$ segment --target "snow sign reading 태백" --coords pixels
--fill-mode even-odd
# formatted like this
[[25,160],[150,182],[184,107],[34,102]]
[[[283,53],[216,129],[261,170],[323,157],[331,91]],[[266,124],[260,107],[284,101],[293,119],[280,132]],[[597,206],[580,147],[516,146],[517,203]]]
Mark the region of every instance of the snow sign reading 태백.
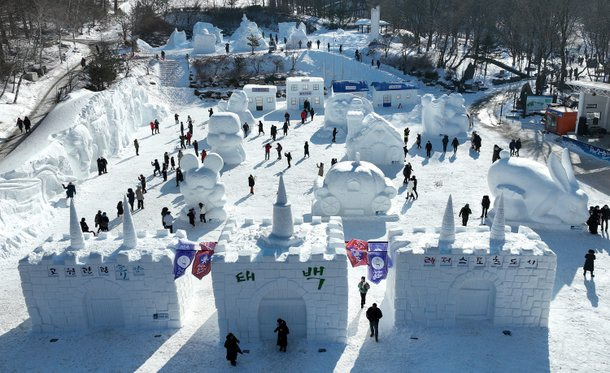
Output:
[[376,284],[387,277],[388,269],[388,263],[387,250],[388,242],[368,242],[368,276],[370,281]]
[[174,262],[174,278],[176,279],[182,276],[190,265],[196,253],[196,250],[194,250],[195,244],[181,241],[179,241],[176,250]]

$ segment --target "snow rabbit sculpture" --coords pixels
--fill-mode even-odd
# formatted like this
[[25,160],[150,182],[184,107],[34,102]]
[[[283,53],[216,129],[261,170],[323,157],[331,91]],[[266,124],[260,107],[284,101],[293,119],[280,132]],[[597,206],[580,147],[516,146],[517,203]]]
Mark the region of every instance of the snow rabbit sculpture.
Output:
[[500,153],[501,158],[490,167],[488,173],[488,185],[495,198],[504,193],[505,215],[506,220],[521,222],[526,221],[544,224],[561,224],[576,225],[584,223],[588,216],[588,197],[580,187],[575,177],[568,150],[564,148],[561,160],[553,154],[549,157],[546,167],[532,160],[509,156],[509,152],[505,150]]

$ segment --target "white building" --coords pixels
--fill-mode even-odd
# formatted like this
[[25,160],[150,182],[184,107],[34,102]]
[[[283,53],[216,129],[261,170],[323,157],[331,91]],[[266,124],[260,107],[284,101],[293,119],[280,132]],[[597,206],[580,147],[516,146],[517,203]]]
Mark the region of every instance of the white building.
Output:
[[286,80],[286,90],[287,110],[303,110],[305,100],[308,100],[311,106],[316,110],[324,108],[324,79],[320,77],[288,77]]
[[399,229],[390,231],[389,246],[395,268],[389,272],[386,295],[395,317],[395,327],[418,324],[425,326],[452,326],[462,322],[487,321],[496,325],[546,327],[548,323],[549,311],[556,271],[556,256],[533,230],[523,226],[519,227],[518,233],[511,233],[510,228],[504,226],[500,211],[496,215],[491,230],[486,226],[454,228],[452,207],[450,201],[440,229],[415,228],[403,231]]
[[246,341],[260,341],[276,339],[274,331],[277,318],[284,319],[290,329],[289,340],[300,339],[345,343],[347,327],[347,263],[341,218],[333,218],[327,223],[321,223],[319,217],[307,224],[300,219],[293,219],[281,176],[277,200],[273,207],[273,224],[269,218],[258,224],[247,218],[240,226],[230,220],[222,231],[213,260],[213,290],[218,313],[219,335],[222,340],[229,331]]
[[407,105],[414,105],[418,103],[418,91],[417,86],[402,82],[371,82],[371,93],[374,107],[382,107],[403,108]]
[[47,242],[19,262],[19,269],[23,292],[33,330],[46,332],[69,331],[103,328],[133,328],[137,329],[176,328],[181,327],[195,291],[195,277],[186,275],[174,280],[173,270],[174,248],[183,232],[170,236],[165,229],[150,235],[145,231],[136,232],[133,226],[128,203],[124,200],[125,209],[122,240],[107,232],[101,232],[96,239],[91,233],[81,233],[75,208],[72,203],[70,217],[70,235],[61,240]]
[[579,134],[583,132],[582,124],[587,124],[587,130],[594,133],[602,129],[610,132],[610,84],[601,82],[579,81],[570,81],[566,83],[579,92],[578,113],[578,117],[583,119],[578,120],[575,132]]
[[245,92],[248,99],[248,108],[251,112],[260,111],[271,111],[276,109],[276,102],[277,87],[273,85],[264,85],[248,84],[243,87],[243,91]]

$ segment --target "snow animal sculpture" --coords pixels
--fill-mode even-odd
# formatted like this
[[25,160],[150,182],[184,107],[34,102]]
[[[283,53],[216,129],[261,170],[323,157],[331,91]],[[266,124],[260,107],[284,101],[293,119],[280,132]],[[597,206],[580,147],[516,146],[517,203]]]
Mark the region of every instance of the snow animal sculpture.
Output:
[[207,54],[215,52],[216,42],[216,36],[209,33],[208,29],[204,29],[199,33],[193,35],[193,40],[192,44],[195,54]]
[[503,198],[505,219],[509,221],[530,222],[552,225],[556,224],[579,225],[585,222],[588,216],[588,197],[580,187],[575,177],[568,150],[564,148],[561,160],[553,154],[549,157],[546,167],[533,160],[517,157],[510,157],[509,152],[505,150],[500,153],[501,159],[492,164],[488,172],[488,184],[492,194],[497,198],[502,192]]
[[385,213],[391,208],[391,200],[397,195],[397,191],[391,182],[378,167],[371,163],[359,160],[359,154],[356,154],[356,160],[340,162],[331,167],[323,180],[319,177],[314,186],[314,201],[312,207],[312,215],[333,216],[372,216]]
[[303,29],[299,28],[293,28],[290,33],[287,39],[287,47],[290,49],[295,49],[299,48],[299,42],[301,42],[301,48],[305,48],[307,44],[308,40],[306,33]]
[[183,195],[185,204],[184,211],[180,216],[186,219],[187,213],[190,208],[194,208],[198,217],[199,211],[199,202],[204,203],[206,212],[206,219],[212,219],[221,221],[226,219],[226,214],[224,207],[226,202],[225,195],[225,186],[220,180],[220,171],[224,164],[223,160],[220,155],[212,152],[207,154],[204,164],[198,168],[199,160],[192,154],[186,154],[181,161],[181,165],[189,168],[184,169],[185,176],[184,180],[180,185],[180,190]]
[[246,93],[242,90],[236,90],[232,92],[231,96],[228,101],[221,101],[218,103],[218,107],[220,110],[237,114],[242,124],[247,123],[252,127],[254,123],[254,118],[251,112],[248,108],[248,98]]
[[363,117],[360,112],[349,111],[347,116],[348,118],[348,135],[346,141],[346,150],[347,158],[351,160],[356,159],[356,155],[359,154],[360,159],[374,164],[378,166],[404,162],[403,142],[403,138],[397,129],[389,122],[379,115],[373,112]]
[[204,30],[207,30],[208,33],[214,35],[216,38],[216,44],[223,44],[223,40],[222,29],[219,28],[210,23],[204,22],[196,22],[193,28],[193,40],[196,35],[203,33]]
[[338,129],[349,133],[347,117],[347,113],[350,111],[360,111],[365,116],[374,111],[370,101],[367,99],[359,97],[351,93],[338,93],[328,98],[325,103],[324,124],[326,128],[332,129],[336,127]]
[[187,37],[185,31],[179,31],[175,29],[170,36],[166,44],[163,48],[165,50],[180,49],[188,47]]
[[466,108],[464,104],[465,101],[462,95],[457,93],[453,93],[449,95],[443,95],[437,98],[430,94],[426,94],[421,98],[422,112],[422,121],[423,133],[435,137],[441,134],[453,137],[467,132],[469,127],[468,118],[466,114]]
[[238,165],[246,159],[245,151],[242,143],[243,139],[243,134],[238,115],[234,113],[226,112],[213,113],[215,114],[209,120],[209,124],[207,142],[211,147],[211,151],[220,155],[225,164],[232,165]]
[[267,50],[268,46],[267,39],[263,38],[261,32],[256,23],[248,20],[244,13],[240,25],[233,34],[231,40],[233,41],[232,48],[232,52],[242,52],[251,51],[251,48],[248,44],[248,36],[254,35],[257,39],[260,45],[254,49],[257,50]]

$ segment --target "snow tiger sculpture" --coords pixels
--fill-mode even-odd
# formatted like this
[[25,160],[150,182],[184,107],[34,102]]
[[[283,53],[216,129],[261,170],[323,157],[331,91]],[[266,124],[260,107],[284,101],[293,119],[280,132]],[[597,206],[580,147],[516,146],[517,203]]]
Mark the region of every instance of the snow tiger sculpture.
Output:
[[183,195],[185,204],[184,211],[180,216],[186,219],[186,215],[190,208],[194,208],[198,217],[199,209],[198,203],[202,202],[205,206],[206,218],[222,221],[226,219],[226,214],[224,207],[226,202],[225,195],[225,186],[220,180],[220,175],[219,173],[223,166],[223,159],[217,153],[208,153],[203,166],[199,167],[199,159],[192,154],[188,154],[183,157],[181,161],[181,165],[184,170],[185,175],[184,180],[180,185],[180,190]]
[[572,225],[580,225],[588,219],[588,197],[580,187],[575,177],[568,150],[564,149],[560,160],[554,153],[549,157],[546,167],[533,160],[509,156],[509,152],[505,150],[500,153],[501,159],[492,164],[488,172],[488,184],[492,194],[497,198],[502,192],[504,196],[505,214],[506,220],[520,222],[531,222],[549,225],[559,224]]

